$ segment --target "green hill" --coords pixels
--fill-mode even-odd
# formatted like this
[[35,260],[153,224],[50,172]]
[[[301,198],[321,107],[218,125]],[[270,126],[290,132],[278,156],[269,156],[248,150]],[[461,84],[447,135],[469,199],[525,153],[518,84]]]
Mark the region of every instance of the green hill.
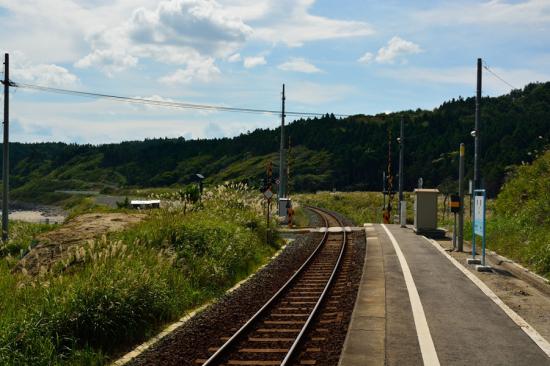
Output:
[[[218,183],[227,180],[245,181],[256,186],[263,176],[266,163],[272,159],[277,173],[279,130],[260,129],[232,138],[190,140],[178,139],[150,139],[95,146],[58,143],[11,144],[11,184],[14,200],[55,200],[55,189],[79,189],[125,187],[144,187],[182,185],[192,182],[194,174],[199,172],[207,177],[207,184]],[[414,187],[419,177],[423,177],[425,186],[436,186],[456,179],[458,161],[456,151],[460,142],[466,143],[467,159],[467,179],[473,175],[473,138],[469,135],[474,125],[475,99],[458,97],[431,111],[421,109],[372,116],[358,115],[342,119],[329,115],[320,118],[296,120],[289,125],[287,132],[291,139],[291,192],[335,188],[339,190],[380,190],[382,172],[387,169],[389,130],[392,135],[392,152],[393,170],[397,171],[397,142],[399,120],[403,116],[406,122],[405,185],[408,190]],[[481,169],[485,186],[493,196],[498,192],[509,168],[524,161],[531,162],[535,150],[541,151],[548,143],[550,127],[550,82],[532,84],[503,96],[483,98],[481,117]]]

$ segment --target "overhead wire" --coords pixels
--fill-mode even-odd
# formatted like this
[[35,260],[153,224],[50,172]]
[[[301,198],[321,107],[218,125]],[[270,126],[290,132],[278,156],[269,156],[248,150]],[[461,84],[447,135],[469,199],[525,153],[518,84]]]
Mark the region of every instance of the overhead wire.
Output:
[[485,70],[486,70],[502,82],[509,86],[513,89],[519,89],[516,87],[508,82],[496,73],[491,69],[489,67],[485,61],[483,61],[483,66]]
[[[229,107],[217,105],[186,103],[181,102],[132,97],[127,97],[109,94],[89,92],[43,86],[17,82],[12,84],[13,87],[52,93],[94,98],[106,99],[119,102],[138,104],[153,105],[162,107],[166,107],[197,110],[209,111],[230,112],[244,113],[261,114],[280,115],[282,111],[263,109],[251,108]],[[285,116],[305,117],[308,116],[323,116],[327,113],[309,112],[285,111]],[[335,117],[348,117],[351,115],[343,114],[334,114]]]

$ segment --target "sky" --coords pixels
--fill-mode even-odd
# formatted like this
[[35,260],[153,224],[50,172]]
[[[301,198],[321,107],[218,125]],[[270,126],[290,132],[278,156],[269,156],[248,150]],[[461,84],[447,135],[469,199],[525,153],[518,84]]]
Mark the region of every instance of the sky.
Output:
[[[376,114],[417,108],[434,109],[449,99],[475,95],[477,58],[481,57],[486,65],[507,83],[483,70],[483,95],[498,96],[532,82],[550,81],[550,0],[433,1],[301,0],[0,0],[0,52],[10,54],[10,80],[20,83],[165,101],[275,110],[280,108],[282,83],[286,85],[286,108],[291,111],[344,114]],[[259,128],[275,128],[281,121],[277,115],[231,113],[163,108],[12,88],[10,95],[11,140],[23,142],[58,141],[96,144],[159,137],[210,138],[236,135]]]

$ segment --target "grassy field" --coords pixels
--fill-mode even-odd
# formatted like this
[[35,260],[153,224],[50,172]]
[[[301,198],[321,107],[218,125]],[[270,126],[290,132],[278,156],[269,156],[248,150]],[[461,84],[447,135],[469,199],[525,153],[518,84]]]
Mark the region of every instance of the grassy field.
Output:
[[380,222],[382,213],[383,197],[381,193],[377,192],[319,192],[315,194],[298,194],[293,196],[300,204],[316,206],[338,212],[349,218],[358,224],[369,222]]
[[205,192],[201,203],[187,203],[185,214],[182,201],[174,201],[165,208],[151,211],[145,220],[126,230],[89,243],[74,254],[79,258],[60,263],[51,272],[35,277],[10,272],[20,255],[20,249],[33,242],[37,234],[48,228],[29,224],[13,226],[12,240],[1,250],[0,265],[0,364],[19,365],[101,365],[110,361],[110,356],[151,336],[164,324],[180,317],[187,311],[217,296],[266,261],[277,249],[277,243],[265,244],[265,225],[257,195],[240,186],[229,187],[221,186]]

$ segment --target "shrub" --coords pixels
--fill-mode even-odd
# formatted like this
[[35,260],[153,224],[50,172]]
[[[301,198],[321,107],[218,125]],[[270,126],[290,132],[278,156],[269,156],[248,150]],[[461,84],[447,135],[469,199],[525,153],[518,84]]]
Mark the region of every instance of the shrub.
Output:
[[41,365],[64,364],[102,364],[109,361],[109,355],[148,337],[162,324],[180,317],[186,311],[218,295],[266,260],[273,252],[273,248],[262,241],[265,229],[256,197],[244,187],[223,186],[206,192],[201,204],[194,205],[185,214],[179,201],[170,202],[165,208],[151,211],[146,220],[127,230],[89,243],[74,252],[71,257],[58,264],[53,271],[36,278],[10,273],[10,262],[0,259],[0,364],[26,364]]

